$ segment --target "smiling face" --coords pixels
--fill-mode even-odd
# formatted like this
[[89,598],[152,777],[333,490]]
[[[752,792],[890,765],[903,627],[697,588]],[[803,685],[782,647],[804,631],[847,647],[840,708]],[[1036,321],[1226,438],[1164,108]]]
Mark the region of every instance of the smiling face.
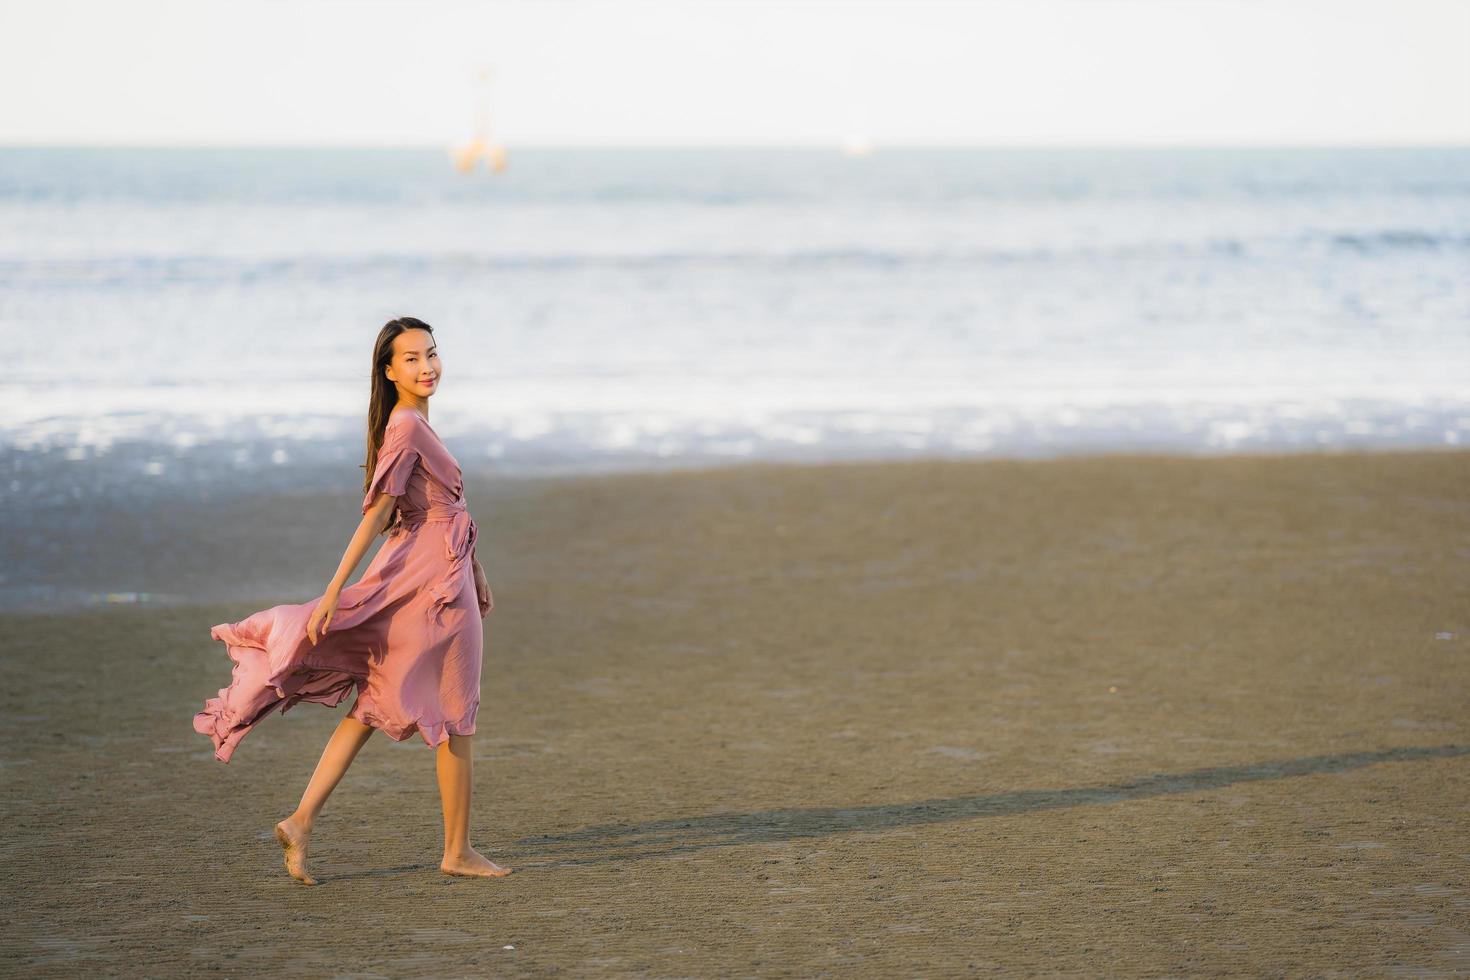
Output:
[[435,392],[442,378],[440,359],[432,335],[423,329],[408,329],[396,336],[393,341],[394,356],[385,371],[386,376],[397,386],[400,401],[405,400],[415,401],[425,399]]

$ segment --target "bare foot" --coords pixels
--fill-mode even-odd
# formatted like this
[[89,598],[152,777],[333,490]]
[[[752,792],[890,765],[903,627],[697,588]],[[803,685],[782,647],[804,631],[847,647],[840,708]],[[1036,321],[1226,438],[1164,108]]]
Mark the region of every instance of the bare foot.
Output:
[[302,833],[288,818],[275,825],[275,835],[283,849],[285,867],[292,876],[306,885],[314,885],[318,883],[306,870],[306,856],[309,833]]
[[453,856],[446,855],[441,863],[440,870],[446,874],[457,876],[482,877],[502,877],[511,873],[514,869],[497,865],[471,847],[465,854]]

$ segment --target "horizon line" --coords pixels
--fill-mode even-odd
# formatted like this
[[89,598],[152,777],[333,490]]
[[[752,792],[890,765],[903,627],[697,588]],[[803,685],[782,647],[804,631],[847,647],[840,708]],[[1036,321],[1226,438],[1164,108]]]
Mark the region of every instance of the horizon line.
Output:
[[[1156,149],[1468,149],[1469,138],[1462,141],[1164,141],[946,142],[901,141],[897,142],[871,141],[874,154],[887,150],[975,150]],[[142,141],[0,140],[0,149],[237,149],[451,150],[456,142],[410,142],[188,141]],[[842,139],[827,141],[689,143],[657,142],[602,143],[596,142],[551,142],[499,143],[507,149],[538,150],[842,150]]]

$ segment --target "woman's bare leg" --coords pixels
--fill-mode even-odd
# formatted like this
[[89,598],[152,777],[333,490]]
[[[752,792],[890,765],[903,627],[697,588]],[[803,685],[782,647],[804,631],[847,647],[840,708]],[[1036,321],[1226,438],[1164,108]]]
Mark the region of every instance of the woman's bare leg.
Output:
[[328,798],[374,729],[349,717],[343,717],[329,740],[295,812],[276,825],[276,836],[283,848],[286,868],[291,875],[306,884],[317,884],[306,870],[307,847],[313,824]]
[[436,767],[441,794],[445,829],[445,844],[441,870],[448,875],[498,877],[509,874],[514,869],[498,866],[469,845],[468,827],[472,790],[472,736],[451,735],[437,747]]

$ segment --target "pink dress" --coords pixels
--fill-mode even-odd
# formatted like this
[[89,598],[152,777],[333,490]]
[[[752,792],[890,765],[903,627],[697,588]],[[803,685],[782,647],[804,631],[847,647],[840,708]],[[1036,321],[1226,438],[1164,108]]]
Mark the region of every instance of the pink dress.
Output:
[[358,582],[342,589],[335,618],[314,646],[305,628],[321,597],[299,604],[276,605],[237,622],[212,626],[211,637],[224,643],[234,665],[232,681],[194,717],[194,730],[211,738],[217,759],[227,763],[240,740],[278,704],[282,713],[303,699],[335,707],[355,688],[358,697],[347,715],[401,741],[418,732],[431,748],[447,740],[449,734],[475,734],[483,651],[483,626],[474,585],[473,556],[478,530],[464,500],[461,467],[419,412],[404,406],[391,412],[369,490],[363,501],[364,514],[381,492],[399,497],[391,531]]

